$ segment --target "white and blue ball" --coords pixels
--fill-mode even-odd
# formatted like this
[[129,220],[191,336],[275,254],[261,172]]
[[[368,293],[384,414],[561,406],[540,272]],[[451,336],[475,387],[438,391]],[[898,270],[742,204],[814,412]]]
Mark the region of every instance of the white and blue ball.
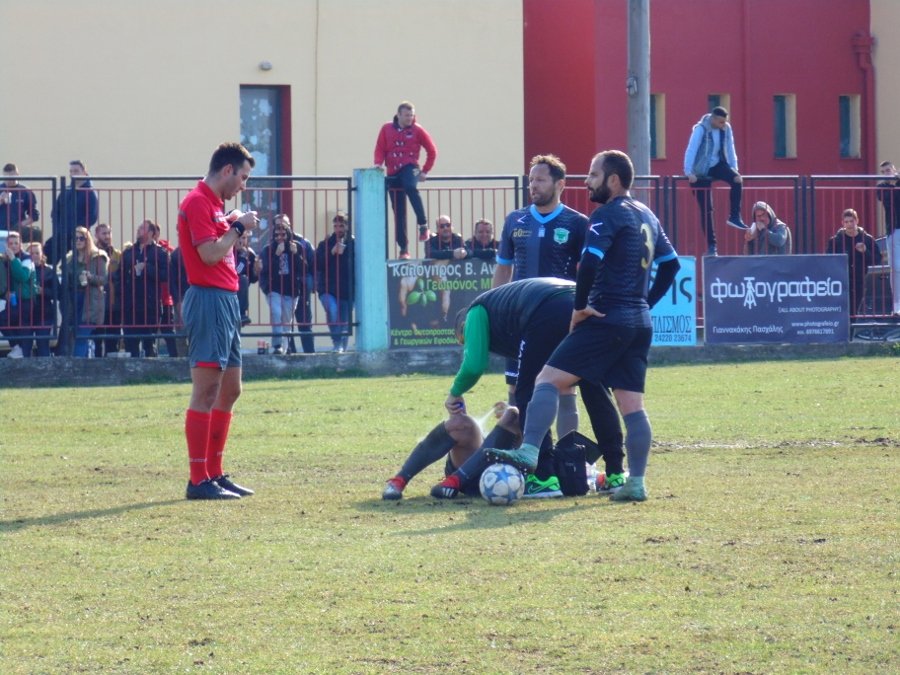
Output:
[[525,485],[525,479],[520,470],[509,464],[497,463],[490,466],[482,473],[479,483],[480,493],[487,502],[493,505],[511,505],[523,496]]

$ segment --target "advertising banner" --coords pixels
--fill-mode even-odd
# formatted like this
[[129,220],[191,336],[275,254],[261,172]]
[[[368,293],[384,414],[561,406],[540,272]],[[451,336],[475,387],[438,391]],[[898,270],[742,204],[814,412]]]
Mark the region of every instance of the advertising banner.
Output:
[[454,323],[456,312],[469,305],[482,291],[490,289],[495,263],[476,259],[454,261],[444,260],[412,260],[390,261],[387,265],[388,296],[390,304],[390,348],[417,348],[458,345],[454,333]]
[[[656,305],[651,311],[653,330],[653,346],[695,346],[697,342],[696,317],[696,259],[692,257],[680,257],[679,262],[681,267],[670,290]],[[652,271],[653,278],[656,273],[655,264]]]
[[782,255],[778,256],[725,256],[704,258],[704,321],[706,342],[710,344],[739,343],[831,343],[849,341],[848,257],[841,255]]

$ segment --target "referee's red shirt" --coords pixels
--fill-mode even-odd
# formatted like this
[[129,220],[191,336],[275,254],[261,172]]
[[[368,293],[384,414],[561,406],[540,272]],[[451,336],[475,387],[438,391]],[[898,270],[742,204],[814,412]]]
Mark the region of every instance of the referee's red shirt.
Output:
[[179,210],[177,230],[183,260],[189,284],[193,286],[218,288],[230,291],[237,291],[239,287],[238,276],[235,267],[233,249],[219,262],[211,266],[204,263],[198,252],[198,246],[205,242],[217,240],[228,231],[229,227],[223,209],[224,204],[202,179],[196,187],[182,201]]

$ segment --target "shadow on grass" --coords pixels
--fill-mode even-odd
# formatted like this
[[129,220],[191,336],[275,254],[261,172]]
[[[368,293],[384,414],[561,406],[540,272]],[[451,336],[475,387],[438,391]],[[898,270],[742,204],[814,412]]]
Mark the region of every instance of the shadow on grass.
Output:
[[[596,509],[599,505],[596,500],[586,496],[547,500],[536,500],[546,507],[539,510],[524,510],[514,505],[507,507],[491,506],[479,498],[468,497],[451,500],[438,500],[427,497],[415,497],[398,501],[368,500],[354,503],[355,509],[371,513],[381,513],[399,517],[405,511],[411,516],[444,509],[449,514],[458,515],[462,513],[466,516],[465,520],[449,522],[444,526],[415,530],[404,530],[393,533],[397,536],[425,536],[463,530],[495,529],[508,526],[512,524],[547,523],[558,517],[587,509]],[[603,507],[610,503],[606,500],[600,500]],[[529,504],[538,502],[529,499]]]
[[183,503],[185,499],[175,499],[171,500],[129,504],[103,509],[97,509],[64,513],[31,518],[25,518],[0,521],[0,533],[10,533],[30,527],[49,525],[58,525],[73,521],[117,515],[132,511]]

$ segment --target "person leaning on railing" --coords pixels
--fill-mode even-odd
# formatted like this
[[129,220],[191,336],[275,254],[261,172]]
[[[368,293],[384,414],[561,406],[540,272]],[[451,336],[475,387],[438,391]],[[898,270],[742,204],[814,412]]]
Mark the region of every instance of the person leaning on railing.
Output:
[[40,217],[37,207],[37,200],[33,192],[24,185],[18,181],[19,172],[15,163],[6,163],[3,168],[4,182],[0,190],[0,230],[19,232],[25,243],[41,240],[41,228],[36,224]]
[[860,310],[865,298],[865,279],[869,266],[880,262],[882,254],[874,238],[859,227],[859,220],[857,212],[853,209],[845,209],[842,214],[842,228],[829,240],[826,250],[827,254],[844,254],[848,256],[848,260],[850,287],[850,314],[855,314]]
[[744,252],[748,255],[775,255],[790,254],[792,250],[792,241],[790,229],[784,222],[778,219],[772,207],[767,203],[760,201],[754,204],[752,212],[754,221],[744,234],[745,244]]
[[76,337],[74,347],[73,356],[86,358],[93,355],[93,342],[91,335],[95,327],[103,324],[105,310],[105,289],[108,279],[108,257],[105,252],[94,247],[92,236],[87,228],[79,226],[75,230],[74,237],[75,249],[66,255],[66,288],[76,288],[76,300],[74,308],[69,303],[69,325],[74,325]]
[[50,336],[52,329],[55,325],[57,316],[56,299],[60,294],[59,281],[56,272],[48,263],[41,244],[33,241],[29,246],[29,250],[34,268],[37,295],[32,305],[32,320],[36,346],[36,357],[50,357]]
[[355,245],[355,241],[350,231],[349,215],[343,211],[337,211],[332,221],[333,233],[318,244],[316,251],[316,292],[325,311],[333,346],[333,351],[341,353],[347,349],[354,290],[353,284]]
[[5,294],[6,304],[0,320],[0,325],[12,348],[8,358],[21,358],[31,355],[31,339],[20,338],[23,334],[30,333],[32,302],[37,293],[33,267],[29,255],[22,250],[20,233],[10,232],[7,239],[7,250],[0,257],[6,265],[0,270],[6,290]]
[[492,222],[488,219],[482,218],[475,223],[473,237],[465,242],[465,246],[468,252],[469,257],[477,258],[493,262],[496,260],[496,256],[499,243],[494,237],[494,227]]

